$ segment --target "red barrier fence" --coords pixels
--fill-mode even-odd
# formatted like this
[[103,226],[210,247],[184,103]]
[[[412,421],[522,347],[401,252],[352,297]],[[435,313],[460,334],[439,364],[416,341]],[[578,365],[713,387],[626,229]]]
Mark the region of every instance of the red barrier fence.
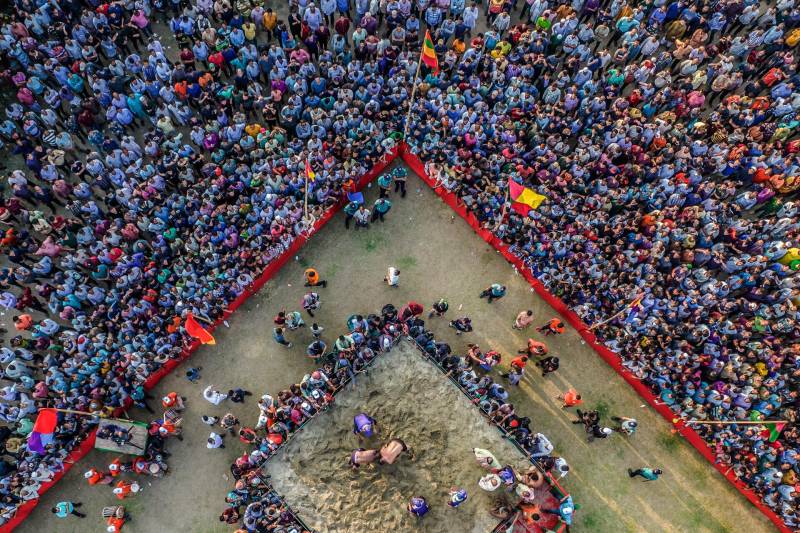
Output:
[[[228,305],[222,317],[208,328],[211,332],[254,294],[282,268],[284,264],[302,248],[312,235],[326,225],[345,204],[344,200],[329,210],[315,223],[311,232],[296,237],[288,249],[270,263],[247,290]],[[57,473],[52,481],[41,485],[39,492],[40,497],[46,492],[71,469],[73,465],[91,451],[95,443],[96,429],[94,429],[84,441],[70,453],[64,464],[64,470]],[[196,339],[178,358],[169,360],[159,369],[148,377],[144,385],[147,390],[154,388],[161,380],[196,351],[201,345]],[[360,190],[373,181],[398,155],[399,148],[395,148],[367,173],[361,177],[356,185],[356,190]],[[36,498],[21,505],[12,519],[0,528],[0,533],[10,533],[23,522],[40,501]],[[120,416],[133,403],[129,400],[125,406],[116,410],[114,416]]]
[[492,246],[510,262],[528,282],[539,296],[561,315],[580,335],[593,350],[609,365],[645,400],[674,427],[677,433],[681,435],[749,500],[783,532],[788,533],[792,531],[747,485],[734,476],[730,468],[716,462],[715,455],[704,439],[693,429],[684,425],[682,421],[673,422],[677,415],[664,404],[659,402],[650,389],[622,366],[619,356],[600,343],[585,323],[558,298],[551,294],[531,272],[521,259],[510,252],[507,245],[490,231],[482,227],[479,221],[458,199],[456,195],[439,186],[425,173],[425,164],[403,143],[400,149],[400,155],[406,164],[427,183],[446,204],[463,218],[483,240]]
[[[621,365],[619,357],[598,341],[585,323],[559,299],[548,292],[518,257],[508,251],[508,246],[487,230],[481,227],[475,216],[467,211],[454,194],[441,187],[436,187],[435,181],[426,174],[424,165],[418,157],[410,152],[406,144],[402,143],[360,179],[356,186],[358,191],[372,181],[398,156],[433,189],[446,204],[463,218],[483,240],[491,245],[513,264],[541,298],[560,314],[603,359],[624,379],[693,446],[752,503],[784,533],[792,532],[772,510],[763,504],[759,497],[733,474],[729,468],[716,462],[714,453],[707,444],[692,428],[673,422],[675,415],[666,405],[659,403],[651,391]],[[300,250],[310,237],[325,225],[343,206],[345,202],[340,202],[315,223],[313,231],[307,236],[298,236],[287,250],[270,263],[249,289],[228,305],[224,315],[208,329],[212,331],[276,274],[285,263]],[[64,470],[56,474],[53,480],[42,485],[39,492],[40,497],[93,448],[97,430],[93,430],[90,434],[66,459]],[[169,360],[145,382],[145,388],[149,390],[181,363],[190,357],[201,345],[196,341],[177,359]],[[10,532],[20,525],[38,504],[38,499],[29,501],[22,505],[12,519],[0,529],[0,533]],[[117,409],[115,416],[119,415],[131,405],[129,401],[125,407]]]

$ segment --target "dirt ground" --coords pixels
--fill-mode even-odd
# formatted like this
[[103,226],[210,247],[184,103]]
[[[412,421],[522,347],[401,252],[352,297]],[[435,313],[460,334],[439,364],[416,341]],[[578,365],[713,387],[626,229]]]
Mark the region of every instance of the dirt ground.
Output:
[[[553,317],[553,312],[511,267],[460,220],[416,176],[409,176],[407,199],[391,196],[394,205],[385,222],[372,225],[368,230],[344,231],[342,213],[336,217],[272,280],[233,315],[229,327],[216,331],[217,346],[202,347],[188,363],[203,366],[201,381],[191,385],[183,375],[186,365],[163,380],[154,393],[157,398],[174,389],[188,398],[184,442],[169,443],[171,473],[163,479],[144,483],[144,492],[125,502],[134,519],[125,529],[128,533],[193,531],[198,532],[232,531],[217,520],[231,483],[228,466],[245,447],[232,438],[224,449],[208,450],[204,443],[211,429],[200,421],[201,414],[223,415],[229,410],[246,423],[253,423],[258,413],[253,396],[244,404],[211,405],[202,398],[202,391],[209,383],[226,390],[237,385],[259,394],[276,392],[301,378],[314,364],[303,355],[311,336],[307,331],[289,334],[295,346],[287,350],[271,340],[272,318],[280,309],[300,309],[303,269],[312,264],[330,284],[319,291],[324,305],[317,316],[329,342],[345,328],[345,320],[352,312],[376,312],[388,301],[400,306],[412,298],[428,306],[438,297],[449,298],[451,319],[464,314],[473,318],[475,332],[458,337],[443,319],[434,319],[437,337],[451,343],[456,353],[464,353],[468,341],[501,351],[506,366],[528,335],[511,329],[514,316],[522,309],[533,309],[538,323]],[[532,429],[546,433],[573,469],[563,482],[579,505],[573,530],[612,531],[770,531],[773,526],[691,447],[671,434],[669,425],[643,402],[572,330],[548,342],[551,352],[561,357],[561,370],[545,379],[532,372],[512,394],[516,409],[533,419]],[[22,532],[80,532],[101,530],[100,509],[116,502],[109,487],[89,487],[82,474],[91,465],[104,467],[114,458],[112,454],[94,451],[51,490],[21,528]],[[555,397],[572,386],[582,394],[588,407],[595,407],[607,416],[624,415],[637,417],[641,428],[630,440],[618,436],[588,444],[581,426],[569,423],[574,415],[563,411]],[[88,518],[56,520],[48,509],[60,500],[82,501]],[[645,484],[629,479],[625,470],[642,466],[660,467],[666,472],[659,481]],[[478,298],[480,291],[494,281],[508,285],[509,295],[491,305]],[[390,289],[382,280],[389,265],[400,268],[400,288]],[[375,517],[372,531],[390,531]],[[366,195],[370,205],[378,193],[373,186]],[[147,421],[147,413],[133,411],[130,416]]]
[[[335,406],[308,425],[276,456],[270,460],[267,471],[276,490],[286,498],[308,526],[319,531],[358,533],[370,530],[370,525],[378,521],[385,531],[462,532],[486,533],[499,523],[488,512],[498,494],[478,489],[477,480],[487,473],[477,465],[471,449],[477,447],[491,450],[502,464],[512,464],[521,472],[530,467],[527,459],[481,416],[478,409],[431,363],[420,356],[419,351],[407,342],[402,342],[389,353],[381,355],[365,376],[359,376],[355,387],[349,387],[337,396]],[[347,464],[351,452],[358,448],[376,449],[392,438],[401,438],[413,451],[414,459],[404,456],[395,464],[354,470]],[[352,432],[353,417],[360,412],[367,412],[380,423],[380,434],[360,442]],[[422,521],[414,518],[405,510],[409,499],[419,495],[424,496],[432,508]],[[467,489],[469,499],[455,510],[446,504],[451,486]]]

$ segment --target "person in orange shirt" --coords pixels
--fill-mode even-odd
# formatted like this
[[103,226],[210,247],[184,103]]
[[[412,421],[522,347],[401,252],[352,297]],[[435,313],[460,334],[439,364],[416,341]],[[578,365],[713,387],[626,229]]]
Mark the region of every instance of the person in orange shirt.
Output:
[[115,477],[119,476],[122,472],[122,464],[120,458],[115,458],[109,465],[109,470],[111,477]]
[[122,500],[131,495],[137,493],[140,489],[138,483],[121,480],[113,490],[113,492],[118,499]]
[[162,406],[165,410],[168,409],[172,409],[175,411],[181,411],[185,409],[184,398],[180,396],[175,392],[171,392],[162,398]]
[[110,484],[114,478],[111,475],[101,472],[94,468],[90,468],[84,475],[90,485],[104,484]]
[[277,14],[270,8],[266,8],[266,9],[262,18],[263,26],[267,33],[268,37],[268,41],[272,41],[275,37],[275,30],[277,23]]
[[576,406],[582,404],[581,394],[580,396],[575,389],[570,389],[561,395],[556,398],[563,401],[562,409]]
[[529,359],[527,355],[521,355],[511,361],[511,367],[508,373],[501,373],[501,377],[507,378],[512,385],[517,385],[522,378],[525,366],[526,366]]
[[309,287],[318,286],[327,287],[327,280],[320,280],[320,277],[317,271],[313,268],[309,268],[304,271],[305,282],[305,286]]
[[172,436],[176,436],[179,441],[183,441],[183,438],[181,434],[181,428],[177,426],[172,422],[167,420],[162,423],[158,429],[158,433],[164,438]]
[[126,521],[130,518],[129,514],[125,512],[125,508],[122,506],[115,506],[113,507],[105,507],[102,512],[104,517],[107,519],[107,531],[110,533],[120,533],[122,527]]
[[561,334],[565,331],[565,327],[563,322],[557,318],[553,318],[545,324],[536,330],[540,332],[546,336],[550,335]]
[[527,347],[522,349],[518,350],[518,353],[522,354],[526,354],[530,357],[546,355],[548,351],[547,345],[543,343],[530,338],[529,338],[527,342]]
[[33,320],[30,314],[23,314],[21,315],[13,316],[12,320],[13,320],[16,331],[25,331],[31,328],[33,324]]

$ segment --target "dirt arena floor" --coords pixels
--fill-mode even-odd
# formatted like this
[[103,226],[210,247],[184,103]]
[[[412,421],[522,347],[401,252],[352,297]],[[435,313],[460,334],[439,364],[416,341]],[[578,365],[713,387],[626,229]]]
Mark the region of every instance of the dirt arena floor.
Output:
[[[488,512],[498,494],[486,492],[477,487],[477,480],[486,473],[476,462],[471,449],[477,447],[491,450],[502,464],[512,464],[522,472],[530,466],[526,458],[480,415],[479,410],[431,363],[421,357],[418,350],[406,342],[402,342],[388,354],[382,355],[365,376],[359,376],[357,385],[338,394],[334,407],[312,422],[269,462],[267,469],[273,484],[311,528],[332,533],[359,533],[371,530],[371,524],[380,523],[383,531],[401,531],[486,533],[499,523]],[[392,438],[402,438],[413,452],[413,460],[405,455],[395,464],[353,470],[348,463],[351,452],[359,447],[376,449]],[[360,412],[370,413],[380,424],[380,434],[360,443],[352,431],[353,417]],[[409,499],[418,495],[425,497],[432,509],[422,520],[417,520],[405,510]],[[467,489],[469,499],[455,510],[446,505],[451,486]]]
[[[400,305],[413,298],[429,306],[436,298],[448,297],[450,319],[463,314],[472,317],[476,332],[458,338],[442,318],[432,326],[438,337],[451,343],[456,353],[464,353],[468,341],[501,351],[506,366],[528,335],[511,329],[514,317],[521,309],[533,309],[538,322],[552,318],[553,312],[497,253],[476,236],[416,176],[409,176],[407,199],[391,196],[394,205],[385,222],[365,230],[345,232],[343,215],[338,215],[258,294],[251,298],[216,335],[217,345],[200,349],[188,364],[203,366],[202,379],[194,385],[185,380],[182,368],[163,380],[154,393],[157,398],[174,389],[188,398],[184,442],[169,442],[171,473],[163,479],[144,483],[144,492],[125,502],[134,519],[124,530],[129,533],[233,531],[218,521],[230,483],[229,465],[245,446],[230,438],[225,449],[208,450],[204,444],[210,429],[199,420],[202,414],[224,415],[229,409],[246,423],[253,423],[258,413],[253,397],[244,404],[211,405],[202,398],[202,390],[211,383],[222,390],[238,386],[258,394],[275,393],[301,378],[314,364],[303,355],[311,335],[305,331],[289,335],[295,347],[283,349],[271,340],[272,318],[280,309],[300,309],[303,269],[312,264],[330,284],[320,291],[323,303],[317,319],[327,330],[324,338],[329,341],[345,329],[345,320],[352,312],[377,312],[387,301]],[[771,531],[773,526],[691,447],[671,434],[669,424],[652,411],[572,330],[548,342],[552,352],[561,357],[561,370],[545,379],[532,372],[511,394],[518,411],[532,418],[534,430],[546,433],[573,469],[563,482],[578,504],[573,531],[674,531],[678,532]],[[94,451],[49,492],[19,531],[33,533],[102,531],[100,509],[117,501],[108,487],[88,487],[82,473],[91,465],[106,467],[114,455]],[[587,407],[598,408],[605,416],[626,415],[638,418],[641,429],[630,440],[618,436],[588,444],[582,427],[569,423],[574,415],[561,409],[557,396],[572,386],[582,393]],[[56,520],[49,510],[54,503],[65,499],[83,502],[88,518]],[[630,481],[625,470],[642,466],[661,467],[666,473],[658,482]],[[509,295],[491,305],[477,296],[492,281],[507,284]],[[392,289],[381,282],[389,265],[401,269],[400,288]],[[371,531],[392,531],[376,516]],[[378,193],[374,187],[366,192],[370,205]],[[147,421],[148,414],[137,410],[130,416]]]

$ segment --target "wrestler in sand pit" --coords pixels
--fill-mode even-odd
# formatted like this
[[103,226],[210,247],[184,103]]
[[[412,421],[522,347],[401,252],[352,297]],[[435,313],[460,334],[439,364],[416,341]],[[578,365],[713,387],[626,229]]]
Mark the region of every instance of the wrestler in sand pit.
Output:
[[407,452],[412,460],[414,456],[412,451],[405,443],[402,439],[394,438],[382,446],[380,450],[380,455],[379,464],[393,464],[403,452]]

